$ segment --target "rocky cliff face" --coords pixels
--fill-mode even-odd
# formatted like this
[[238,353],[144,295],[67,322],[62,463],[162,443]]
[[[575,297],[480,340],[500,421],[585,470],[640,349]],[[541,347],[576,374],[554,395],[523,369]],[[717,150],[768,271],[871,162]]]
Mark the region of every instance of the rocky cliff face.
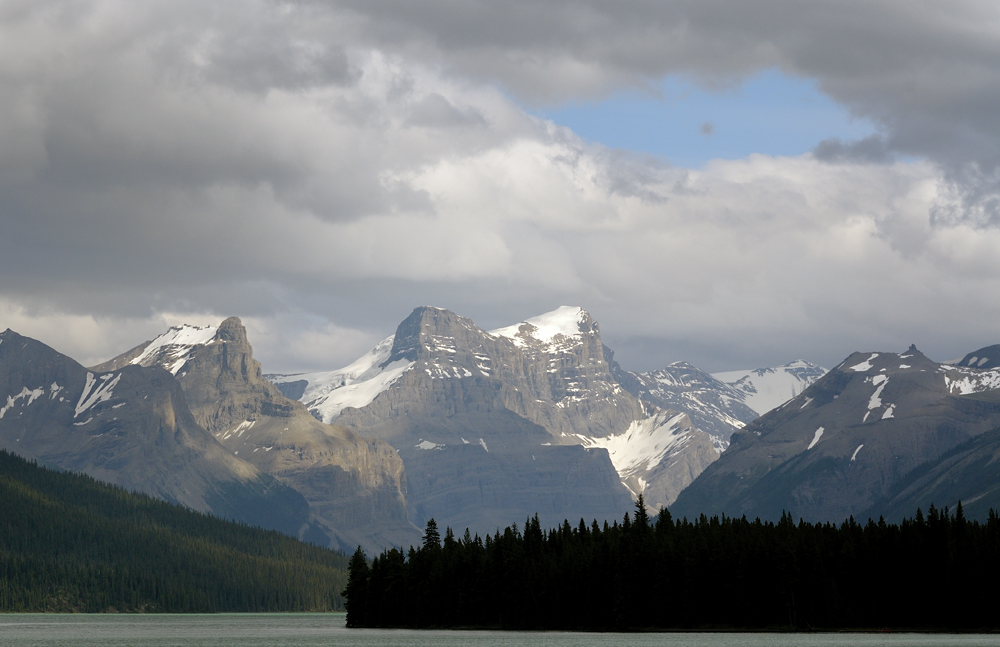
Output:
[[796,397],[733,434],[731,446],[680,495],[672,511],[688,516],[717,513],[776,519],[785,511],[812,521],[841,521],[849,516],[878,511],[872,506],[893,496],[908,473],[924,463],[938,461],[952,449],[1000,425],[1000,404],[990,398],[959,396],[993,391],[1000,386],[1000,372],[959,368],[932,362],[913,347],[904,353],[856,353]]
[[580,308],[564,308],[498,331],[486,332],[469,320],[441,308],[417,308],[398,328],[395,334],[349,367],[325,373],[270,377],[286,389],[301,389],[303,402],[320,418],[337,421],[392,443],[406,463],[415,522],[430,516],[454,525],[491,528],[537,511],[557,524],[564,518],[618,518],[629,505],[624,482],[635,494],[649,487],[651,505],[666,504],[704,465],[716,458],[709,437],[688,424],[670,426],[649,422],[661,413],[645,407],[615,381],[605,358],[598,325]]
[[195,419],[234,454],[303,494],[310,505],[312,524],[301,532],[305,538],[350,550],[360,544],[371,551],[390,546],[409,545],[419,540],[419,530],[407,521],[406,486],[403,464],[393,448],[383,441],[362,437],[344,426],[323,424],[311,415],[301,403],[287,399],[273,384],[264,380],[240,319],[230,317],[217,328],[180,327],[97,368],[107,370],[130,364],[165,367],[176,375]]
[[302,496],[226,450],[196,422],[187,405],[183,391],[171,375],[162,369],[127,366],[107,371],[91,371],[41,343],[8,330],[0,338],[0,447],[58,468],[86,473],[101,480],[146,493],[202,511],[294,534],[308,522],[308,507]]
[[599,325],[584,309],[572,307],[562,307],[553,312],[489,333],[497,338],[511,341],[525,365],[532,368],[531,393],[525,398],[523,387],[508,395],[508,405],[511,409],[545,427],[556,436],[575,434],[598,437],[620,434],[634,421],[650,417],[641,403],[621,387],[614,378],[601,339]]

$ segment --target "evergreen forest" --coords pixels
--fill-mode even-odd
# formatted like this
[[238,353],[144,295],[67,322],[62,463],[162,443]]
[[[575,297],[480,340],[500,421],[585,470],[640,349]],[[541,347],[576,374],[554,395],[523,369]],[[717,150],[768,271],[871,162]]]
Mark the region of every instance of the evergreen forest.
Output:
[[46,469],[5,451],[0,451],[0,612],[211,612],[328,611],[342,608],[340,593],[346,582],[346,555],[308,544],[282,534],[224,520],[98,482],[87,476]]
[[568,524],[544,531],[536,516],[521,529],[515,524],[484,538],[466,533],[459,539],[447,528],[443,540],[434,521],[429,521],[422,546],[408,551],[388,550],[369,562],[360,547],[351,560],[345,594],[348,626],[589,630],[724,630],[899,629],[964,631],[1000,629],[995,590],[1000,574],[1000,518],[992,511],[984,524],[965,519],[960,502],[953,512],[932,507],[897,525],[871,519],[862,524],[851,518],[840,524],[796,522],[786,513],[778,523],[723,517],[675,520],[666,509],[650,519],[641,497],[633,515],[611,524]]

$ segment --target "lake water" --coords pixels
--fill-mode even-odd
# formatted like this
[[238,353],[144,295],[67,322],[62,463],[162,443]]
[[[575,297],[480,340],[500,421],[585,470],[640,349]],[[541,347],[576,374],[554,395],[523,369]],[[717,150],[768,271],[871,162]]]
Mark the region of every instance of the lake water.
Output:
[[256,647],[295,646],[424,647],[440,646],[525,647],[819,647],[861,646],[883,647],[1000,647],[1000,635],[878,634],[715,634],[708,633],[600,634],[557,632],[520,633],[506,632],[383,630],[359,630],[344,628],[344,614],[229,614],[207,615],[86,615],[64,614],[0,614],[0,646],[23,647],[225,646]]

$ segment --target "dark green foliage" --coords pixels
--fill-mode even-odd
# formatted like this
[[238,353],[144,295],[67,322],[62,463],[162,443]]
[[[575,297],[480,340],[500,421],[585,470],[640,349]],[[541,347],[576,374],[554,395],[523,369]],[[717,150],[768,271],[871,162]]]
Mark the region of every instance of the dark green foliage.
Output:
[[98,482],[89,477],[43,469],[5,451],[0,451],[0,611],[133,611],[172,612],[323,611],[341,608],[340,590],[346,582],[347,558],[343,554],[308,545],[279,533],[219,519]]
[[881,520],[859,524],[852,518],[839,525],[796,522],[786,513],[778,523],[701,516],[693,522],[674,520],[666,509],[651,521],[640,502],[633,517],[610,525],[568,524],[543,532],[536,516],[519,532],[516,523],[493,536],[453,538],[449,528],[443,546],[432,544],[404,553],[393,549],[374,559],[369,570],[362,553],[353,567],[347,596],[349,627],[473,627],[515,629],[635,630],[652,629],[877,629],[886,627],[931,630],[996,630],[1000,625],[992,594],[983,594],[1000,575],[1000,518],[993,512],[985,524],[966,520],[960,507],[953,514],[933,508],[895,526]]

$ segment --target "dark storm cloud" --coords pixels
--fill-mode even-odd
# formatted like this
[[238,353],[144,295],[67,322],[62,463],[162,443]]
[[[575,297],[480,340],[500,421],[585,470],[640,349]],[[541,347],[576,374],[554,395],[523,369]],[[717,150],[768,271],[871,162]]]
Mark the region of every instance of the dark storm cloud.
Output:
[[[771,364],[799,357],[831,363],[854,349],[916,341],[929,352],[953,347],[955,356],[991,342],[1000,306],[985,298],[1000,286],[996,204],[998,129],[995,13],[991,5],[811,2],[353,2],[12,0],[0,7],[0,329],[10,326],[90,362],[105,359],[181,321],[203,324],[236,314],[248,321],[257,351],[277,371],[344,365],[387,334],[418,304],[446,306],[491,329],[567,304],[592,309],[625,365],[644,369],[682,358],[716,369]],[[715,161],[695,171],[581,142],[571,131],[532,116],[522,106],[596,97],[679,73],[708,87],[725,87],[769,67],[816,80],[823,91],[881,128],[877,137],[859,142],[821,141],[812,156]]]
[[823,161],[832,162],[890,163],[894,159],[884,139],[876,134],[856,141],[844,141],[839,138],[831,138],[821,141],[813,150],[814,157]]

